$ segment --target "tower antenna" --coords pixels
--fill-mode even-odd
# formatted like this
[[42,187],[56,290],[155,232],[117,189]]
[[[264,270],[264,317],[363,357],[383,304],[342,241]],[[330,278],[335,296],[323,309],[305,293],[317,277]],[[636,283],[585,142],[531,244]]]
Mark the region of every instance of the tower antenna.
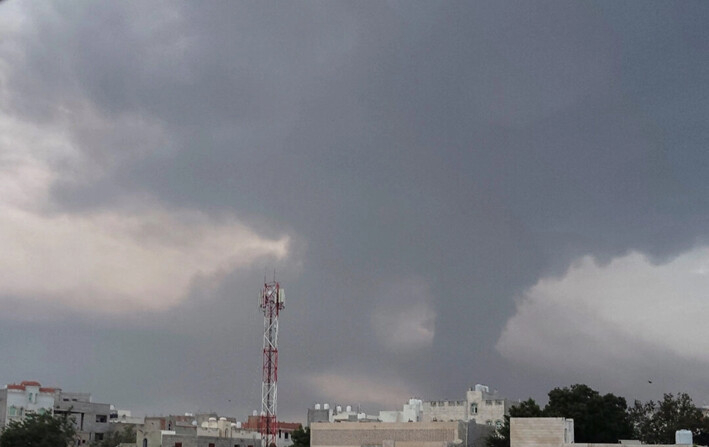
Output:
[[278,319],[279,313],[284,307],[285,298],[283,289],[275,279],[275,269],[274,272],[274,280],[270,282],[265,282],[259,298],[259,306],[264,315],[263,357],[262,374],[262,403],[261,418],[259,426],[262,440],[262,447],[271,447],[276,445],[278,429],[277,416],[277,395],[278,349],[277,345],[278,337]]

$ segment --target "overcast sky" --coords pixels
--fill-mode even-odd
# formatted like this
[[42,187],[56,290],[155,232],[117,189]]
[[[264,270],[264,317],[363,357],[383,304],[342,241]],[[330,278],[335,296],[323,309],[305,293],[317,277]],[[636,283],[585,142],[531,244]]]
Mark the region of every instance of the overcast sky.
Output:
[[359,405],[368,412],[399,408],[407,398],[460,399],[467,388],[481,382],[511,398],[544,398],[550,388],[584,382],[599,390],[645,400],[670,392],[689,391],[697,403],[708,404],[709,324],[709,3],[701,1],[275,2],[192,1],[36,2],[5,0],[0,5],[0,384],[32,379],[67,390],[93,392],[94,399],[142,414],[215,411],[242,419],[260,406],[262,319],[256,297],[265,277],[275,270],[288,298],[280,319],[279,419],[304,421],[306,408],[316,402]]

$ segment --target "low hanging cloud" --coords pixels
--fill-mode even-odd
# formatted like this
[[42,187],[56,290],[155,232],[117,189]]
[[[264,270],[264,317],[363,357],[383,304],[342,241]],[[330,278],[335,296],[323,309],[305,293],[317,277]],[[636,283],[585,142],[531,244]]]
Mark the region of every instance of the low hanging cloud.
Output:
[[399,380],[392,380],[391,376],[380,379],[371,374],[345,373],[329,371],[308,376],[306,380],[307,386],[312,389],[312,393],[332,403],[342,405],[351,405],[368,404],[385,408],[396,408],[405,402],[413,395],[411,389]]
[[[709,247],[699,247],[684,253],[667,263],[655,264],[642,254],[633,252],[600,266],[590,257],[584,257],[573,264],[563,276],[544,278],[526,292],[518,303],[516,313],[508,321],[496,345],[497,350],[506,358],[543,371],[593,371],[606,376],[616,374],[621,370],[646,372],[672,369],[672,362],[696,365],[709,365],[709,326],[705,323],[709,309]],[[617,365],[609,370],[607,365]]]
[[[7,315],[36,314],[39,308],[52,312],[66,310],[95,314],[120,313],[135,310],[163,311],[186,299],[195,280],[215,277],[260,261],[282,260],[288,255],[290,238],[286,235],[270,238],[262,236],[229,213],[216,217],[195,210],[170,207],[150,197],[124,197],[115,204],[90,210],[68,211],[59,209],[52,200],[51,189],[59,182],[76,182],[100,174],[100,168],[110,169],[115,160],[103,162],[91,158],[74,137],[76,128],[67,117],[40,124],[24,120],[2,110],[6,103],[0,102],[0,244],[0,311]],[[135,129],[146,129],[150,142],[159,141],[160,129],[150,124],[142,125],[139,117],[115,122],[127,124],[135,139]],[[99,127],[107,125],[97,114],[93,123]]]
[[436,313],[433,307],[433,298],[428,285],[422,280],[418,278],[410,278],[397,281],[387,290],[381,294],[380,298],[371,315],[371,324],[382,346],[393,351],[401,350],[408,351],[431,346],[435,335],[435,325]]

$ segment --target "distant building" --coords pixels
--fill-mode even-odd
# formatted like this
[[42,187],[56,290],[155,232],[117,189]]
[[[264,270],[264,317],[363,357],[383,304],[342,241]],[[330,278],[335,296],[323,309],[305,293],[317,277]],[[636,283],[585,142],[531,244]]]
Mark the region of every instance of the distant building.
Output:
[[328,404],[317,404],[312,408],[308,409],[307,423],[310,425],[315,422],[383,422],[387,423],[402,422],[418,422],[422,421],[422,408],[423,402],[419,399],[411,399],[404,405],[402,410],[397,410],[381,411],[376,415],[368,415],[364,412],[354,411],[351,405],[344,407],[338,405],[333,408]]
[[64,414],[68,415],[73,419],[78,435],[77,445],[103,440],[105,434],[110,431],[109,421],[110,405],[92,402],[91,393],[73,393],[65,392],[58,388],[43,387],[38,381],[24,381],[19,384],[9,384],[0,390],[0,430],[12,421],[19,421],[31,414],[42,414],[46,413],[60,415]]
[[219,417],[215,414],[193,414],[152,417],[146,417],[144,425],[138,428],[136,434],[136,447],[261,447],[261,439],[259,433],[244,426],[233,418]]
[[115,426],[112,430],[120,430],[126,426],[130,426],[134,428],[138,426],[142,426],[144,424],[145,418],[143,417],[132,416],[131,411],[125,410],[117,410],[111,405],[111,411],[109,419],[109,423]]
[[469,421],[477,424],[500,427],[503,423],[505,415],[509,414],[510,403],[507,399],[502,397],[495,391],[491,392],[487,386],[479,384],[467,391],[464,400],[436,400],[423,402],[423,422],[442,421]]
[[[302,425],[299,423],[278,421],[278,435],[276,441],[277,447],[285,447],[289,446],[293,443],[291,439],[293,431],[297,430]],[[255,414],[248,417],[247,421],[243,425],[243,429],[247,430],[251,430],[256,432],[260,432],[261,417]]]

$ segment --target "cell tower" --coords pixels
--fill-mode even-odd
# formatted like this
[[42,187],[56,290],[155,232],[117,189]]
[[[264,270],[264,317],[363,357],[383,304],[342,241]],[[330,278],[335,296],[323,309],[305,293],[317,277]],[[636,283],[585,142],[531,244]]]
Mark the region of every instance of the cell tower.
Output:
[[274,282],[266,282],[259,296],[259,306],[264,314],[263,360],[262,381],[262,405],[260,425],[260,430],[262,442],[262,447],[270,447],[276,444],[278,431],[276,411],[277,405],[278,349],[277,345],[278,333],[278,319],[279,313],[284,307],[285,296],[284,291],[274,277]]

